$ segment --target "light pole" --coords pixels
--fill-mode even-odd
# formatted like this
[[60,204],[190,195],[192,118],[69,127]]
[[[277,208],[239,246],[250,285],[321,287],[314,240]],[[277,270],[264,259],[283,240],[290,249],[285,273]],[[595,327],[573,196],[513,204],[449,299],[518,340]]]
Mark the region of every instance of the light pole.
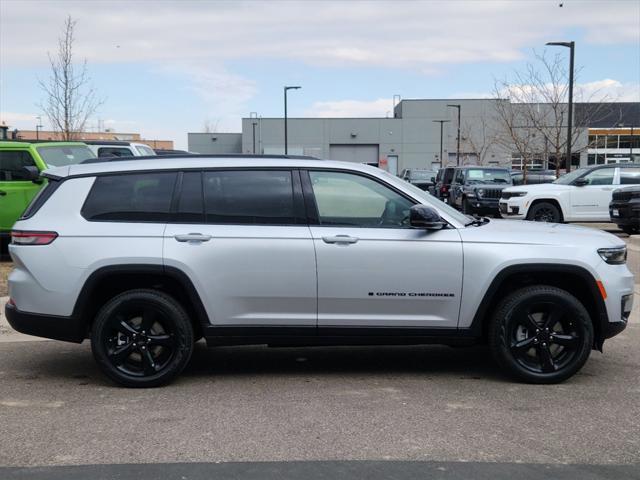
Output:
[[572,145],[572,127],[573,105],[573,94],[574,72],[574,61],[575,41],[569,42],[549,42],[545,45],[552,46],[562,46],[570,49],[570,59],[569,82],[568,117],[567,143],[566,166],[566,173],[570,172],[571,167]]
[[300,89],[302,86],[284,86],[284,145],[285,155],[289,154],[288,153],[288,138],[287,117],[287,94],[288,90],[296,89]]
[[446,123],[450,122],[450,120],[433,120],[433,122],[438,123],[440,123],[440,166],[444,168],[443,159],[443,124]]
[[36,118],[38,121],[36,127],[36,140],[39,140],[39,130],[43,127],[41,123],[41,116],[36,116]]
[[461,105],[459,104],[448,104],[447,107],[456,108],[457,108],[458,113],[457,122],[457,137],[456,160],[456,165],[459,166],[460,164],[460,136],[461,124],[460,126],[461,118]]
[[252,131],[253,151],[254,156],[256,153],[256,134],[257,116],[257,112],[250,112],[250,117],[252,120]]

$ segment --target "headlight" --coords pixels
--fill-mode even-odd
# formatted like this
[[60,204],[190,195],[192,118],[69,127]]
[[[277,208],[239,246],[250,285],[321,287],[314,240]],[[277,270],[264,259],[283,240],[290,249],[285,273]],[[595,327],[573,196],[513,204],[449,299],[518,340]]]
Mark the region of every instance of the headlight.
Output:
[[528,193],[525,191],[519,191],[517,192],[509,192],[510,197],[522,197],[526,195]]
[[598,249],[598,253],[600,256],[606,263],[616,265],[623,264],[626,262],[627,254],[627,250],[626,245],[622,247],[606,248],[602,248]]
[[476,194],[476,190],[472,188],[463,188],[463,190],[464,194],[470,197],[474,197]]
[[478,197],[483,197],[485,193],[485,190],[481,188],[476,190]]

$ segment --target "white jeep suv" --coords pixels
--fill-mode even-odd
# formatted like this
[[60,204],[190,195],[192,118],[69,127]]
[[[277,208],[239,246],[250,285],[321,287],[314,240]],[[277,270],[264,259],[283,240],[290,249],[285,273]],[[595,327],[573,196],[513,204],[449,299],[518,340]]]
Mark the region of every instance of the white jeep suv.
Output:
[[9,277],[9,295],[5,313],[12,327],[24,333],[74,342],[90,339],[94,357],[106,376],[125,386],[155,386],[168,382],[187,365],[197,338],[204,337],[208,345],[266,344],[272,346],[410,344],[489,345],[497,362],[512,375],[527,382],[550,383],[567,379],[583,366],[593,348],[601,350],[605,340],[625,329],[632,305],[634,278],[625,265],[626,249],[621,239],[604,232],[578,227],[470,218],[415,187],[379,169],[357,164],[289,157],[185,157],[75,165],[46,171],[48,184],[15,225],[10,250],[15,266]]
[[516,186],[504,189],[499,203],[500,213],[510,219],[523,219],[544,222],[610,222],[609,205],[612,199],[612,194],[615,189],[625,185],[640,184],[640,165],[628,164],[610,164],[577,169],[559,178],[552,183]]

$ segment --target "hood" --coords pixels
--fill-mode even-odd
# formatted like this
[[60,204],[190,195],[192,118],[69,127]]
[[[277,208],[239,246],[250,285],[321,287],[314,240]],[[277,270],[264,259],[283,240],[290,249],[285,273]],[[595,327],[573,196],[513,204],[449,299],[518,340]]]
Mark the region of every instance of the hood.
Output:
[[541,184],[521,185],[513,187],[509,187],[504,190],[511,192],[519,192],[524,191],[533,193],[542,192],[558,192],[570,190],[575,187],[568,185],[558,184],[552,183],[545,183]]
[[584,247],[588,246],[595,249],[599,248],[625,246],[624,241],[612,234],[592,228],[571,225],[513,220],[490,219],[488,223],[481,226],[469,226],[459,230],[463,242],[474,242],[504,244],[552,245]]

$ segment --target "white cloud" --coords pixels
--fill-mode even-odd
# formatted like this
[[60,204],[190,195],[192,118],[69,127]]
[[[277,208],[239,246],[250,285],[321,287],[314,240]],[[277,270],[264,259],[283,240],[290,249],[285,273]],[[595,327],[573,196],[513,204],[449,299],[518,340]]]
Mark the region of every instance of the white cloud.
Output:
[[583,100],[590,101],[638,102],[640,102],[640,83],[623,83],[619,81],[611,79],[605,79],[597,81],[579,84],[575,87],[580,92],[580,96]]
[[558,8],[558,1],[512,2],[490,1],[360,1],[354,2],[334,1],[170,2],[129,1],[125,3],[102,0],[88,2],[23,0],[3,3],[1,45],[4,67],[19,64],[45,64],[47,49],[51,50],[65,15],[70,12],[78,21],[77,38],[77,54],[94,62],[148,61],[167,62],[179,60],[205,62],[249,58],[301,60],[309,64],[320,65],[378,66],[429,69],[435,65],[485,61],[505,62],[521,58],[521,49],[537,45],[571,29],[583,28],[588,41],[599,44],[622,43],[633,44],[639,40],[638,18],[640,14],[640,3],[621,1],[596,2],[564,1],[564,8]]
[[304,116],[325,118],[336,117],[384,117],[386,116],[393,117],[393,101],[391,98],[387,99],[382,98],[370,101],[346,100],[315,102],[308,110],[304,112]]

